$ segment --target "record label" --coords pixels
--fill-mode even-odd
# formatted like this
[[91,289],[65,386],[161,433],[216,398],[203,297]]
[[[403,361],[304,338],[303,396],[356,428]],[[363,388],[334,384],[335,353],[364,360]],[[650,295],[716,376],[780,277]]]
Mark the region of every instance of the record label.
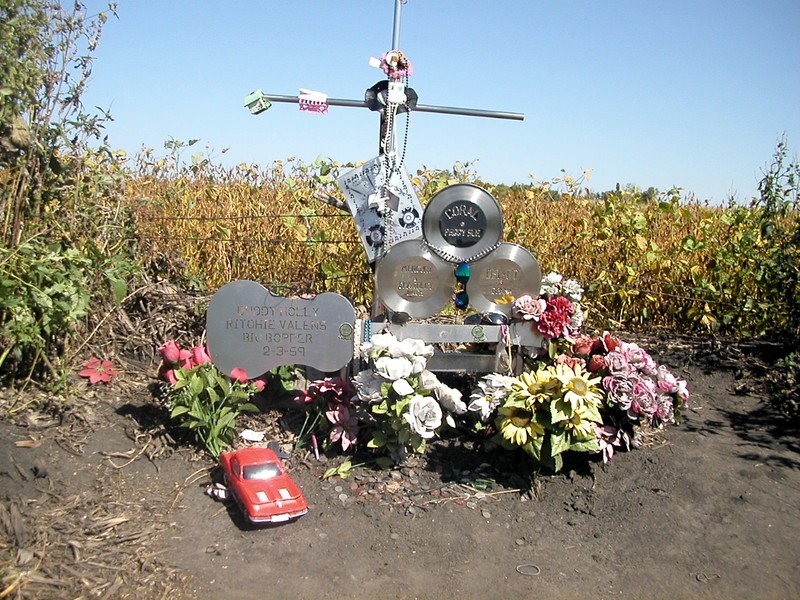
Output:
[[425,318],[436,314],[449,302],[453,287],[452,267],[433,253],[419,240],[406,240],[393,246],[378,263],[376,270],[376,290],[383,304],[393,312],[405,313],[414,318]]
[[470,304],[475,310],[484,313],[496,312],[511,316],[512,303],[508,301],[527,294],[534,296],[538,296],[542,278],[540,265],[535,257],[524,247],[510,243],[503,243],[489,255],[472,264],[472,277],[468,285]]
[[492,251],[500,241],[503,224],[501,207],[495,198],[485,190],[473,184],[455,184],[443,189],[433,196],[425,209],[422,219],[422,230],[425,241],[438,256],[452,263],[469,262],[476,260]]

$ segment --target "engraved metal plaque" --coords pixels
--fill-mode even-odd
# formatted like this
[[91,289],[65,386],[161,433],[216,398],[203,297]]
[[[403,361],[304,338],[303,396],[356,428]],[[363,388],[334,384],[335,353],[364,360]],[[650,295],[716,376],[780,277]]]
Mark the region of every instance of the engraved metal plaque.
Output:
[[475,310],[484,313],[496,312],[511,316],[512,303],[497,302],[506,294],[515,298],[527,294],[534,296],[538,295],[542,277],[540,265],[535,257],[524,247],[510,243],[503,243],[489,255],[472,263],[472,275],[468,285],[470,304]]
[[433,196],[425,209],[422,219],[422,227],[424,238],[438,255],[452,262],[470,261],[478,258],[491,250],[499,241],[502,234],[502,212],[499,204],[494,197],[485,190],[473,184],[455,184],[444,189]]
[[378,263],[376,270],[376,290],[383,303],[394,312],[405,313],[414,318],[425,318],[436,314],[449,302],[455,283],[452,266],[431,252],[421,240],[407,240],[394,245]]
[[310,299],[288,298],[274,295],[257,281],[241,280],[225,284],[213,296],[207,312],[207,334],[208,350],[214,364],[222,372],[228,375],[237,367],[244,369],[250,378],[255,378],[276,367],[289,364],[309,366],[324,372],[336,371],[349,363],[353,357],[355,310],[348,299],[338,294],[326,292]]

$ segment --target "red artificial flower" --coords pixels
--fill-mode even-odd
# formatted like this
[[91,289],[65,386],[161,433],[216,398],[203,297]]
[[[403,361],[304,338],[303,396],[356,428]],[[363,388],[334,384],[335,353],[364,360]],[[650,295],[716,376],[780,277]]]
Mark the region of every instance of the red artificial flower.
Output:
[[602,337],[603,344],[607,352],[613,352],[619,348],[620,348],[622,343],[620,339],[616,337],[611,335],[608,331],[604,331]]
[[158,352],[164,360],[166,362],[171,363],[175,363],[186,357],[182,355],[187,351],[181,350],[174,340],[170,340],[158,349]]
[[174,367],[166,363],[162,363],[162,364],[159,370],[158,377],[163,380],[171,384],[176,384],[177,380]]
[[547,339],[552,339],[568,335],[569,331],[570,317],[574,310],[571,302],[566,298],[560,296],[547,300],[547,309],[541,315],[537,324],[537,330]]
[[192,356],[193,366],[196,366],[207,363],[212,362],[210,357],[205,346],[196,346],[191,350]]
[[604,356],[597,354],[593,354],[595,355],[590,356],[587,366],[588,370],[592,373],[598,373],[602,371],[606,368],[606,365]]
[[112,361],[102,361],[96,357],[92,357],[81,365],[85,368],[79,372],[79,376],[88,378],[90,384],[95,384],[102,381],[106,383],[110,382],[112,378],[119,374],[119,371],[115,370]]
[[230,375],[231,379],[240,383],[245,383],[249,380],[247,373],[244,369],[237,367],[232,369]]

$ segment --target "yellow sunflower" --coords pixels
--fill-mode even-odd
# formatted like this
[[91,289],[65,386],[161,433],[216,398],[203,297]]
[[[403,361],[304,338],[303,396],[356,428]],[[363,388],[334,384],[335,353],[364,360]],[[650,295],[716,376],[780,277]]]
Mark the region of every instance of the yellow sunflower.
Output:
[[539,370],[535,372],[527,371],[518,376],[512,386],[512,391],[516,398],[524,400],[531,404],[548,400],[560,391],[561,383],[550,370]]
[[591,405],[598,408],[602,402],[602,394],[597,385],[601,382],[601,377],[591,378],[589,373],[584,373],[580,365],[575,365],[573,368],[566,364],[560,364],[555,366],[555,372],[554,377],[560,382],[564,395],[564,400],[570,403],[574,409],[583,406]]
[[575,408],[571,417],[562,423],[565,430],[572,432],[575,437],[582,440],[587,440],[595,437],[593,421],[588,413],[589,409],[584,406],[579,406]]
[[525,445],[529,440],[545,434],[543,426],[535,421],[533,411],[524,407],[511,405],[509,406],[504,406],[499,409],[500,416],[498,425],[501,433],[505,439],[516,445],[521,446]]

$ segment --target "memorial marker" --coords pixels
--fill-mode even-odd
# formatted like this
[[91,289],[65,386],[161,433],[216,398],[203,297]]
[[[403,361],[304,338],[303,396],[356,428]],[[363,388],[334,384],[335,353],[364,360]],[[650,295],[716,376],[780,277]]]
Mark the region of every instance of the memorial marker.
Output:
[[309,299],[281,297],[273,294],[259,283],[247,280],[240,280],[226,284],[213,295],[207,313],[207,332],[209,353],[215,365],[222,372],[228,374],[236,367],[244,369],[251,379],[262,375],[273,368],[289,364],[305,365],[323,372],[337,371],[353,359],[355,311],[348,299],[338,294],[327,292]]

